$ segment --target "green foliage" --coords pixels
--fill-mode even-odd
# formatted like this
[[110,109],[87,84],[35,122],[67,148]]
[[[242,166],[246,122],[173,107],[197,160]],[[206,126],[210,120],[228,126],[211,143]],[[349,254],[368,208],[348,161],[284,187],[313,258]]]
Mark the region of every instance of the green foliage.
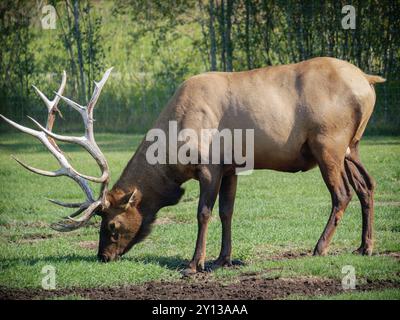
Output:
[[[160,112],[181,82],[193,75],[207,71],[240,71],[264,66],[296,62],[317,56],[332,56],[350,61],[366,72],[385,76],[389,81],[377,86],[377,105],[367,130],[370,134],[398,134],[400,129],[400,115],[398,111],[400,59],[400,8],[398,2],[360,1],[284,1],[216,0],[204,1],[102,1],[52,0],[57,13],[56,30],[41,29],[41,8],[31,2],[21,1],[3,1],[0,7],[1,46],[0,51],[0,112],[20,122],[24,122],[27,114],[43,120],[46,113],[42,104],[29,87],[34,83],[50,96],[57,87],[62,69],[66,69],[69,77],[66,95],[84,104],[93,90],[93,80],[98,80],[106,68],[114,66],[113,74],[102,95],[97,112],[98,130],[106,132],[143,132],[150,128]],[[356,8],[356,29],[344,30],[341,25],[342,7],[350,3]],[[58,129],[62,131],[76,131],[79,116],[62,106],[67,120]],[[0,131],[9,130],[9,126],[1,122]],[[79,20],[74,19],[78,12]]]

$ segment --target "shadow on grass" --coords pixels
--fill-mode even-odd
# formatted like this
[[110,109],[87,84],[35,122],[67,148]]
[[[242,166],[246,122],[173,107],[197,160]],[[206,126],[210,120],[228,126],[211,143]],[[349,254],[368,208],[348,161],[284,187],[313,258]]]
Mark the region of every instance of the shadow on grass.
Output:
[[[140,258],[132,257],[128,257],[124,259],[137,263],[150,264],[156,264],[168,269],[175,271],[183,271],[189,265],[189,260],[183,259],[179,256],[169,256],[169,257],[153,255],[147,255]],[[214,265],[214,260],[208,260],[205,264],[205,268],[208,272],[216,269]],[[243,261],[235,259],[237,260],[232,260],[232,267],[241,267],[247,265]]]
[[[100,265],[106,265],[103,263],[98,261],[96,255],[85,256],[81,255],[69,254],[67,255],[53,256],[49,256],[34,258],[25,257],[15,258],[5,258],[0,261],[0,265],[2,269],[11,267],[14,265],[35,265],[39,263],[52,264],[62,263],[75,262],[98,263]],[[119,260],[111,263],[117,263],[127,261],[135,263],[150,264],[156,264],[171,270],[177,270],[185,267],[188,261],[178,256],[164,257],[166,256],[158,256],[148,255],[141,257],[123,257]]]
[[179,256],[168,256],[148,255],[144,255],[146,256],[138,257],[124,257],[120,260],[123,261],[130,261],[135,263],[150,264],[154,264],[159,265],[170,270],[179,271],[177,270],[182,270],[186,267],[189,262],[189,261]]
[[[38,258],[8,258],[0,260],[0,269],[5,269],[17,265],[27,265],[32,266],[38,264],[53,264],[73,262],[78,262],[95,263],[101,265],[107,265],[98,261],[95,255],[86,256],[70,254],[67,255],[53,256],[49,256]],[[158,265],[164,268],[174,271],[183,271],[187,266],[190,261],[179,256],[170,256],[148,255],[138,257],[123,257],[119,260],[114,262],[110,262],[107,264],[111,264],[128,261],[128,262],[153,265]],[[233,260],[231,264],[235,267],[241,267],[245,265],[242,261],[237,260]],[[206,262],[206,270],[213,270],[213,261],[211,260]]]
[[86,256],[70,254],[68,255],[52,256],[48,256],[37,258],[22,257],[20,258],[6,258],[1,260],[0,263],[1,268],[4,269],[10,267],[14,265],[31,265],[29,266],[35,265],[39,263],[43,263],[50,264],[54,263],[73,262],[89,262],[93,263],[98,261],[95,255],[90,256]]

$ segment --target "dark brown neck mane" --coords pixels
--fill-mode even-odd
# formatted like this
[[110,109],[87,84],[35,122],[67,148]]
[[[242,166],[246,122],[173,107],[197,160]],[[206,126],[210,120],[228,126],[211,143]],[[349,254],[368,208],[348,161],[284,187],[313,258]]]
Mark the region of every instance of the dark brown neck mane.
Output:
[[134,240],[132,245],[144,239],[151,230],[151,225],[155,220],[157,212],[163,207],[177,204],[185,191],[180,185],[187,180],[178,173],[175,166],[167,164],[160,164],[150,165],[146,159],[147,142],[143,141],[123,171],[120,177],[113,187],[110,192],[120,192],[129,193],[136,189],[139,191],[142,197],[138,207],[139,211],[143,217],[142,225]]

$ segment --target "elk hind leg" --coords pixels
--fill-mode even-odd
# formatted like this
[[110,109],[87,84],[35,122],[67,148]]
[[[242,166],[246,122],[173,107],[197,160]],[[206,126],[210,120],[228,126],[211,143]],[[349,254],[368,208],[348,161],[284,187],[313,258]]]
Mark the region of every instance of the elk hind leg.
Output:
[[348,178],[359,199],[362,210],[362,233],[361,246],[354,252],[365,255],[371,255],[373,248],[373,231],[374,209],[374,202],[373,197],[374,193],[375,183],[372,177],[368,173],[360,161],[358,154],[358,143],[351,151],[349,155],[346,155],[345,161],[345,165]]
[[313,151],[317,160],[324,180],[331,195],[332,207],[330,216],[323,232],[314,250],[314,255],[326,255],[331,241],[337,226],[343,215],[347,206],[350,201],[352,196],[350,184],[348,180],[344,165],[344,154],[339,154],[336,150],[339,148],[333,148],[329,149],[322,145],[321,145]]

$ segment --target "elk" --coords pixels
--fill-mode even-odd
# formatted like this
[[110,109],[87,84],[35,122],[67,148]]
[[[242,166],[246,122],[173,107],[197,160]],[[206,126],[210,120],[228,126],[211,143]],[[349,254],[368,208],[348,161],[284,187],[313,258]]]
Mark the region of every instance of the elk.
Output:
[[[361,245],[355,252],[365,255],[371,255],[373,249],[374,189],[375,183],[360,160],[359,143],[373,110],[376,98],[373,85],[386,80],[378,76],[368,75],[350,63],[332,58],[320,57],[294,64],[268,67],[242,72],[210,72],[191,77],[181,85],[162,112],[153,127],[168,132],[168,123],[176,120],[179,130],[188,128],[198,131],[204,128],[254,129],[254,169],[268,169],[286,172],[306,171],[317,166],[331,195],[332,209],[326,226],[314,249],[314,255],[325,255],[335,231],[352,197],[352,188],[356,192],[362,207],[362,226]],[[40,130],[34,130],[20,125],[2,116],[4,120],[16,128],[39,139],[57,159],[61,166],[59,170],[52,172],[34,168],[16,159],[23,166],[32,172],[51,177],[66,176],[76,181],[87,197],[83,203],[66,203],[56,200],[50,200],[56,204],[78,210],[66,218],[52,225],[54,229],[61,231],[71,231],[83,226],[95,215],[100,215],[101,221],[98,260],[105,262],[117,259],[148,234],[159,210],[164,207],[177,204],[184,192],[181,185],[190,179],[199,180],[200,193],[197,211],[198,231],[194,255],[184,273],[189,274],[204,270],[207,228],[216,199],[219,194],[219,214],[222,226],[222,241],[220,255],[214,263],[215,267],[231,265],[231,226],[237,183],[234,164],[185,164],[179,163],[149,164],[145,155],[151,143],[144,139],[112,188],[107,188],[110,180],[107,161],[97,145],[93,133],[93,110],[111,70],[110,68],[96,85],[93,94],[87,106],[82,106],[62,96],[66,81],[65,71],[61,86],[52,102],[38,89],[34,87],[48,108],[48,117],[46,127],[31,119]],[[85,136],[79,137],[58,135],[52,131],[60,99],[80,113],[85,125]],[[80,145],[95,159],[101,170],[101,177],[88,176],[75,170],[57,145],[56,141],[68,142]],[[96,199],[87,181],[101,183],[100,196]],[[210,147],[197,145],[200,151]]]

